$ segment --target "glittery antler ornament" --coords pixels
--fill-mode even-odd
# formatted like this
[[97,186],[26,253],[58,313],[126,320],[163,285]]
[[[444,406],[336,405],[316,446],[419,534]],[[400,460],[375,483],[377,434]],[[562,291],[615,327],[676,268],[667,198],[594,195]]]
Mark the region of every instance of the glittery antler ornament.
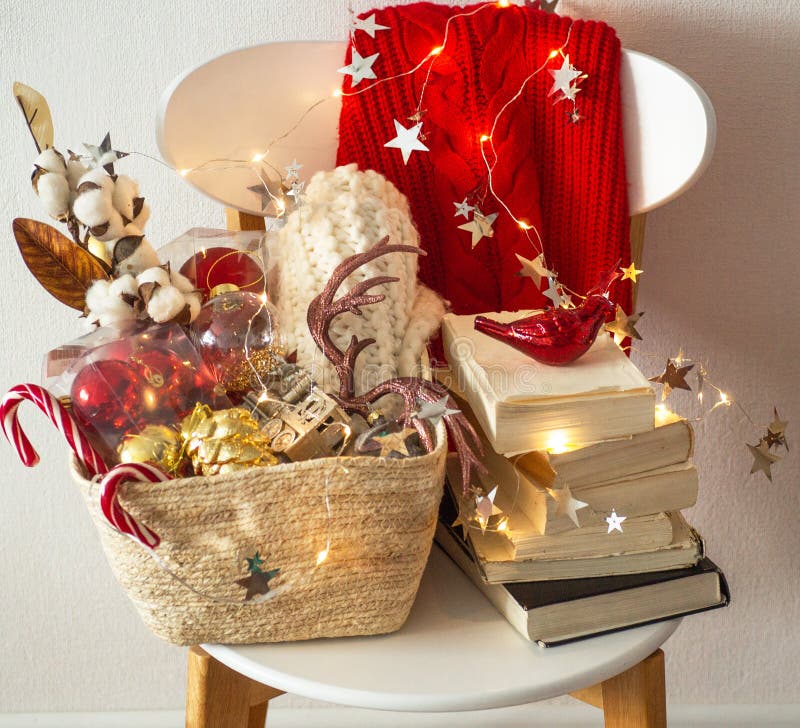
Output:
[[311,335],[327,359],[333,364],[340,381],[338,395],[333,395],[344,409],[352,414],[368,415],[373,404],[385,395],[394,394],[401,396],[404,402],[403,420],[406,426],[415,428],[425,449],[430,453],[435,447],[428,421],[413,416],[420,403],[436,403],[444,398],[450,408],[457,412],[442,416],[460,457],[464,488],[469,489],[473,469],[485,472],[485,468],[473,451],[473,446],[481,456],[483,451],[480,441],[468,420],[458,411],[446,388],[437,383],[416,377],[400,377],[384,381],[362,395],[355,396],[354,373],[356,359],[363,350],[376,341],[372,338],[359,340],[355,334],[344,351],[340,350],[332,340],[329,329],[334,318],[343,313],[362,315],[361,307],[383,301],[385,294],[367,293],[376,286],[400,280],[391,276],[379,276],[356,283],[349,292],[337,299],[336,293],[346,278],[363,265],[381,256],[397,252],[425,255],[424,251],[416,246],[389,244],[388,235],[368,251],[351,256],[338,265],[321,293],[308,306],[307,319]]

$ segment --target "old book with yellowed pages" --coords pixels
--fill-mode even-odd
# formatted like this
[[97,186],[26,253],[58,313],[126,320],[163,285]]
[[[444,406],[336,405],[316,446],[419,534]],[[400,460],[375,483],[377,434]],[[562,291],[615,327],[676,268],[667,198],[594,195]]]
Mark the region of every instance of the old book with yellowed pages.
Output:
[[[584,444],[651,431],[654,426],[654,394],[651,384],[610,337],[601,334],[587,354],[567,366],[547,366],[500,342],[474,330],[474,317],[449,314],[444,317],[442,331],[445,353],[455,381],[454,388],[463,392],[495,451],[505,454],[547,449],[556,430],[568,443]],[[491,315],[499,321],[510,321],[524,314],[518,311]]]

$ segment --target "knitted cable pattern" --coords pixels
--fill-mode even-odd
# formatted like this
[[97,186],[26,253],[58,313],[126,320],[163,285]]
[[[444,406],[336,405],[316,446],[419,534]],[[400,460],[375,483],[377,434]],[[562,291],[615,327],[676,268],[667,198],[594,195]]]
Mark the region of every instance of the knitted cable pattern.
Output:
[[[524,93],[501,119],[492,140],[500,158],[493,176],[495,189],[519,218],[538,226],[549,265],[558,272],[560,281],[581,294],[596,284],[600,273],[630,259],[629,231],[619,78],[621,46],[613,29],[601,22],[576,21],[527,6],[486,4],[479,13],[453,20],[446,46],[433,65],[423,102],[423,129],[430,152],[413,152],[406,166],[398,150],[382,146],[396,135],[393,120],[410,127],[409,115],[415,110],[428,67],[343,99],[337,164],[352,163],[382,172],[407,196],[428,257],[420,262],[420,279],[451,302],[456,313],[525,309],[549,304],[527,278],[520,278],[516,252],[529,259],[537,253],[500,205],[487,193],[480,206],[484,214],[499,213],[493,238],[481,240],[473,250],[470,233],[457,229],[463,218],[454,218],[454,204],[475,190],[484,195],[487,178],[479,137],[490,132],[495,115],[520,87],[522,80],[570,38],[564,50],[574,65],[588,75],[577,97],[582,120],[573,125],[566,116],[572,105],[548,95],[554,81],[546,68],[530,81]],[[408,71],[442,42],[446,22],[454,15],[481,7],[476,5],[463,8],[429,3],[415,3],[363,12],[391,30],[355,35],[360,55],[380,54],[372,68],[379,79]],[[612,287],[611,297],[629,311],[631,299],[630,280]],[[558,56],[547,67],[558,68],[563,60]],[[342,90],[354,91],[347,76]],[[354,89],[361,91],[371,82],[365,81]]]
[[[307,306],[328,281],[335,267],[349,256],[369,249],[388,234],[392,243],[419,246],[419,236],[411,218],[407,199],[391,182],[375,171],[359,172],[354,164],[315,174],[306,187],[303,205],[289,215],[279,234],[275,252],[279,272],[276,299],[282,334],[289,351],[297,349],[297,362],[311,371],[316,381],[329,390],[338,387],[338,379],[332,366],[322,355],[310,335],[306,319]],[[338,348],[345,349],[352,336],[377,339],[359,357],[356,363],[356,394],[362,393],[388,378],[413,374],[428,340],[439,325],[444,312],[444,304],[437,295],[417,283],[418,256],[398,253],[380,257],[357,270],[339,290],[342,294],[357,282],[380,275],[395,276],[399,281],[374,288],[374,293],[385,293],[385,301],[362,308],[362,317],[344,313],[334,320],[330,333]]]

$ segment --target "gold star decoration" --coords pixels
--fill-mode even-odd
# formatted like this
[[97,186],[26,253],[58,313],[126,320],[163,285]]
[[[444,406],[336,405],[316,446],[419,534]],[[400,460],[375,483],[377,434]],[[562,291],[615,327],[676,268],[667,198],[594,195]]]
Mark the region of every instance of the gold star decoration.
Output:
[[623,273],[621,280],[630,280],[635,283],[637,282],[637,276],[645,271],[636,269],[634,263],[630,263],[632,264],[626,268],[620,267],[620,271]]
[[619,344],[626,338],[641,340],[641,336],[634,326],[645,312],[640,312],[635,314],[627,315],[619,304],[616,305],[615,321],[605,325],[605,330],[613,334],[616,343]]
[[548,277],[556,277],[555,273],[546,267],[543,254],[540,253],[535,259],[527,259],[519,254],[515,254],[522,267],[517,275],[531,278],[537,288],[540,288],[542,279]]
[[750,474],[761,472],[772,482],[771,466],[780,459],[777,455],[772,454],[764,438],[762,438],[757,445],[752,445],[748,443],[747,445],[754,459],[751,468]]
[[476,208],[474,211],[472,220],[457,227],[460,229],[465,230],[472,233],[471,247],[474,249],[477,244],[485,237],[490,238],[494,236],[493,224],[498,216],[498,212],[488,215],[484,215]]
[[462,538],[466,543],[469,533],[469,519],[465,517],[461,511],[460,511],[455,521],[451,525],[452,528],[461,527],[463,533]]
[[768,426],[766,435],[761,439],[766,443],[768,448],[775,446],[783,446],[787,451],[789,450],[785,435],[785,430],[789,421],[781,421],[776,407],[774,407],[774,418],[771,424]]
[[567,515],[577,528],[581,527],[578,517],[577,511],[583,508],[588,507],[588,503],[578,500],[573,496],[569,487],[565,486],[557,489],[548,489],[549,494],[557,503],[556,515]]
[[673,389],[682,389],[691,391],[691,386],[685,381],[686,374],[695,366],[692,364],[680,367],[676,366],[672,359],[668,359],[664,372],[656,377],[652,377],[649,381],[663,384],[662,399],[665,399]]
[[376,443],[380,449],[379,457],[388,457],[392,452],[396,452],[403,456],[408,456],[410,455],[406,441],[409,436],[416,433],[415,429],[404,427],[398,432],[389,432],[373,437],[372,442]]

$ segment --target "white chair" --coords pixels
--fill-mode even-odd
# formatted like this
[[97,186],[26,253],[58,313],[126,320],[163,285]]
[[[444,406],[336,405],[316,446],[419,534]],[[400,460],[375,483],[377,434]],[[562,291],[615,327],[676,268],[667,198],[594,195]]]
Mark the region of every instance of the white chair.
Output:
[[[190,649],[187,718],[188,728],[255,728],[263,725],[269,699],[284,692],[356,707],[403,711],[457,711],[517,705],[569,693],[604,710],[606,726],[616,728],[660,728],[666,725],[663,655],[659,647],[678,626],[678,619],[546,650],[522,639],[436,546],[408,623],[396,634],[376,637],[246,646],[205,645]],[[199,190],[228,206],[228,225],[237,230],[263,227],[257,197],[246,189],[258,181],[246,165],[206,164],[215,159],[251,159],[294,125],[305,109],[320,98],[330,98],[310,112],[291,134],[271,146],[268,161],[280,169],[296,158],[304,164],[303,176],[334,167],[339,102],[332,91],[340,86],[345,44],[326,42],[272,43],[229,53],[182,74],[165,92],[159,110],[157,133],[162,156]],[[695,182],[710,162],[715,140],[714,108],[701,88],[678,70],[647,55],[623,51],[622,76],[627,170],[632,227],[633,260],[640,263],[645,213],[677,197]]]

